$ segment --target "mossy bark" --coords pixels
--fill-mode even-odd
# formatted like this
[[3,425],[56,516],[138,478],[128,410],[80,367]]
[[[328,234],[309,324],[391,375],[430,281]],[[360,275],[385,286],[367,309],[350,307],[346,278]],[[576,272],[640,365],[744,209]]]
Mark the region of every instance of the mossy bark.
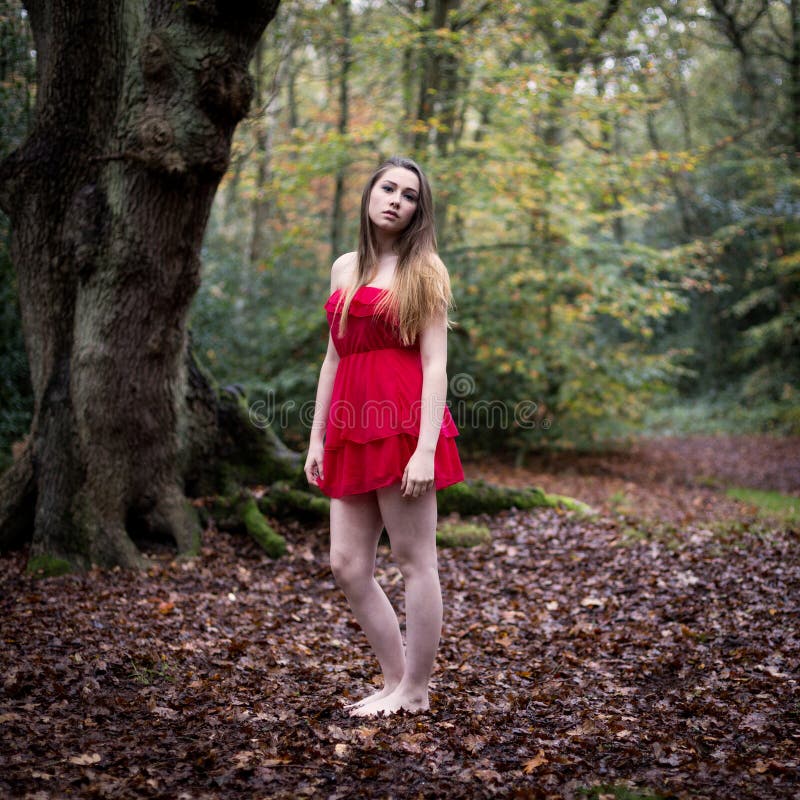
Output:
[[26,566],[26,572],[31,575],[42,578],[51,577],[55,577],[73,572],[73,566],[69,561],[62,559],[43,555],[31,557]]
[[198,361],[190,348],[187,354],[187,371],[189,376],[186,404],[187,411],[181,437],[180,462],[186,493],[193,497],[231,495],[244,485],[268,485],[281,480],[296,480],[302,473],[301,454],[288,449],[271,428],[258,424],[252,419],[247,399],[237,387],[220,387],[209,373]]

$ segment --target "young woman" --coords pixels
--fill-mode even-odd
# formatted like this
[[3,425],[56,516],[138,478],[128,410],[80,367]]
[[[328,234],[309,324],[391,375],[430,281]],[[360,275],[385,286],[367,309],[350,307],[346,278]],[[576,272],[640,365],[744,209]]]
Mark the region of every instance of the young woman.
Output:
[[[454,440],[458,433],[446,403],[447,312],[452,303],[448,272],[437,254],[430,185],[418,165],[409,159],[392,157],[375,172],[363,191],[358,252],[338,257],[331,270],[331,294],[325,306],[330,327],[329,347],[321,368],[305,472],[308,480],[330,497],[331,569],[379,661],[384,683],[382,690],[348,707],[352,716],[363,716],[429,709],[428,687],[441,632],[442,610],[435,537],[437,518],[436,490],[463,480],[463,471]],[[405,582],[406,644],[404,649],[398,618],[374,575],[378,539],[384,526]]]

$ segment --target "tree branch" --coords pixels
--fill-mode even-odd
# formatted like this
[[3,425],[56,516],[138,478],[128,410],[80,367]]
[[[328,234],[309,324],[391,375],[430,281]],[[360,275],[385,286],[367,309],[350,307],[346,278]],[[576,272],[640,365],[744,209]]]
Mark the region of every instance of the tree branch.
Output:
[[592,36],[595,41],[599,40],[600,36],[604,33],[611,20],[619,9],[622,0],[608,0],[605,8],[599,19]]
[[775,57],[786,64],[791,64],[792,61],[791,57],[777,50],[775,50],[755,40],[754,49],[760,54],[758,55]]
[[484,12],[490,8],[493,4],[487,0],[488,1],[483,3],[470,14],[460,19],[455,18],[451,27],[453,31],[458,31],[469,26],[479,18]]
[[394,0],[387,0],[388,4],[393,8],[419,32],[423,29],[422,25],[418,22],[412,14],[410,14]]
[[574,127],[570,131],[591,150],[597,152],[601,152],[608,155],[612,154],[613,151],[611,147],[608,147],[596,142],[591,141],[580,128]]
[[777,27],[774,19],[772,15],[772,9],[768,8],[767,15],[771,31],[776,40],[787,47],[789,47],[791,42],[789,37],[785,38]]

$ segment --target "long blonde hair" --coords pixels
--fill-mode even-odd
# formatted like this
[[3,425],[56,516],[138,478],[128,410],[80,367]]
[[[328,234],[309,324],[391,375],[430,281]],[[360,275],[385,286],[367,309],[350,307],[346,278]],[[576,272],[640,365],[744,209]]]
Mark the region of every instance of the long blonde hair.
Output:
[[389,159],[378,168],[367,183],[362,194],[356,270],[351,284],[340,296],[341,314],[337,335],[344,336],[349,306],[356,292],[373,278],[378,264],[375,233],[368,213],[372,189],[386,171],[394,167],[406,169],[417,175],[420,189],[415,212],[409,224],[396,240],[398,259],[391,290],[383,294],[376,308],[375,314],[384,314],[395,323],[400,340],[406,345],[411,345],[429,320],[443,313],[446,319],[448,310],[454,306],[448,272],[437,252],[432,193],[429,182],[420,167],[412,159],[396,156]]

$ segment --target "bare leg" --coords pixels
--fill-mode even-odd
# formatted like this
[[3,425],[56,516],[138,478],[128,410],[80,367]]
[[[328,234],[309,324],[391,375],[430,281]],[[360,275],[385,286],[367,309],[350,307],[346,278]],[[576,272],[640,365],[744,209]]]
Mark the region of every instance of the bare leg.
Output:
[[392,713],[398,710],[420,711],[429,709],[428,687],[442,628],[442,599],[438,573],[435,535],[437,516],[436,494],[432,490],[417,498],[402,498],[398,483],[377,491],[379,507],[391,540],[392,550],[405,580],[406,614],[406,662],[402,680],[391,693],[361,705],[350,711],[353,716],[363,716]]
[[375,493],[370,492],[341,498],[332,498],[330,518],[331,540],[330,563],[336,582],[344,591],[352,611],[377,656],[383,674],[384,688],[361,703],[365,703],[388,695],[399,683],[405,671],[405,657],[398,620],[389,600],[374,577],[376,550],[383,524]]

